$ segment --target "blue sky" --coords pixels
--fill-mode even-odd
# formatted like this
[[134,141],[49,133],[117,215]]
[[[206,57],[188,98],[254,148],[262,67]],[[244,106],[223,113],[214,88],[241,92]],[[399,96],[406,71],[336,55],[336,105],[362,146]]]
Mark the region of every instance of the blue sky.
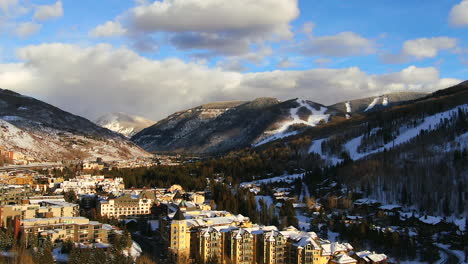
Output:
[[[214,100],[248,100],[262,95],[281,98],[302,97],[327,104],[343,100],[403,90],[432,91],[454,84],[468,77],[468,0],[382,1],[358,0],[240,0],[234,2],[226,0],[141,0],[137,1],[99,0],[0,0],[0,87],[14,90],[40,98],[71,111],[91,118],[109,111],[124,111],[157,119],[173,111]],[[91,92],[97,99],[87,99]],[[94,72],[86,72],[85,68],[92,68]]]

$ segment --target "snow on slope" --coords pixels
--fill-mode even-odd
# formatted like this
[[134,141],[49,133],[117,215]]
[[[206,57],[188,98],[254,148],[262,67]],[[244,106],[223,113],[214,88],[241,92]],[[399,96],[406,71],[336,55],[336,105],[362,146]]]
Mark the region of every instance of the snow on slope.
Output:
[[300,173],[302,174],[294,174],[288,175],[288,174],[271,178],[263,179],[255,181],[249,182],[242,182],[240,185],[240,187],[246,187],[254,185],[268,184],[276,182],[282,182],[282,181],[286,182],[291,183],[295,180],[304,176],[304,174]]
[[383,99],[382,104],[383,106],[387,106],[389,102],[389,100],[387,96],[386,95]]
[[468,103],[457,107],[453,109],[430,116],[424,118],[424,121],[417,126],[413,128],[408,128],[404,127],[400,128],[400,133],[393,141],[386,144],[384,146],[371,151],[362,153],[358,152],[358,148],[361,144],[363,136],[360,136],[349,141],[345,144],[345,148],[348,152],[352,160],[357,160],[363,158],[369,155],[374,153],[381,152],[385,149],[389,149],[409,141],[415,137],[423,130],[432,130],[436,129],[439,124],[446,118],[450,118],[452,115],[457,113],[459,109],[468,110]]
[[[283,123],[280,128],[273,131],[267,133],[272,135],[265,138],[259,142],[253,145],[255,147],[279,139],[294,135],[295,135],[299,132],[294,131],[286,132],[292,125],[299,124],[303,124],[307,126],[315,126],[322,120],[328,122],[330,115],[324,113],[329,109],[325,107],[320,107],[319,111],[313,107],[306,102],[308,101],[296,99],[296,101],[300,106],[290,109],[290,116],[292,120],[289,120]],[[298,113],[300,108],[306,107],[311,113],[307,119],[308,120],[303,120],[299,117]]]
[[347,113],[351,113],[352,111],[351,103],[349,101],[345,103],[346,111]]
[[381,98],[379,97],[375,98],[373,100],[364,111],[365,112],[366,112],[372,109],[378,102]]
[[58,161],[69,158],[74,158],[78,157],[83,158],[94,159],[100,157],[106,160],[111,160],[122,159],[124,156],[130,158],[130,157],[149,156],[150,154],[135,146],[128,142],[123,142],[117,139],[97,139],[79,135],[75,135],[51,128],[37,125],[29,130],[22,129],[0,118],[0,145],[4,145],[7,149],[22,155],[39,160],[49,159]]
[[157,122],[142,117],[128,114],[124,113],[109,113],[100,117],[94,121],[94,123],[108,129],[121,134],[127,137],[131,137],[143,129],[152,125]]
[[343,160],[334,156],[330,156],[323,153],[322,148],[322,142],[326,141],[328,139],[319,139],[314,141],[313,140],[308,152],[309,153],[315,153],[321,156],[321,158],[331,165],[335,165],[343,161]]

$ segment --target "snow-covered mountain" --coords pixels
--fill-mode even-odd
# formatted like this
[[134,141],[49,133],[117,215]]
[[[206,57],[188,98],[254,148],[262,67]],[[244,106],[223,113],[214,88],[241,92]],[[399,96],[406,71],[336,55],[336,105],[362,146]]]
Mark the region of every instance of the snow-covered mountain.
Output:
[[[280,151],[291,157],[291,162],[305,160],[300,166],[326,167],[332,165],[336,165],[329,176],[338,179],[350,189],[387,204],[400,204],[417,209],[429,215],[462,215],[468,212],[466,191],[468,186],[468,80],[455,86],[435,92],[419,98],[382,108],[386,96],[372,98],[353,117],[311,128],[296,136],[286,138],[276,143],[257,149],[255,155],[259,156]],[[352,107],[344,102],[340,106],[345,109]],[[376,109],[380,104],[381,110]],[[347,114],[353,113],[350,109]]]
[[41,101],[7,90],[0,89],[0,145],[5,146],[7,149],[37,160],[59,160],[79,158],[83,159],[101,157],[105,159],[121,159],[139,156],[147,156],[151,155],[138,147],[121,135],[104,128],[98,126],[86,119],[69,113]]
[[144,118],[139,116],[119,112],[117,113],[108,113],[94,120],[94,123],[100,126],[121,134],[129,138],[131,137],[145,128],[150,126],[156,123],[155,121]]
[[346,101],[334,104],[328,107],[333,108],[351,115],[354,113],[364,113],[381,110],[387,108],[412,100],[418,99],[428,95],[427,93],[411,92],[398,92],[394,93],[391,93],[378,96],[364,98]]
[[221,102],[204,105],[176,113],[133,136],[132,141],[149,151],[169,151],[199,153],[218,153],[251,146],[258,146],[279,139],[300,133],[305,129],[328,121],[332,118],[341,115],[344,120],[344,114],[311,101],[295,99],[282,102],[274,98],[260,98],[247,102]]
[[273,129],[266,130],[254,144],[255,147],[275,140],[298,134],[301,130],[296,127],[314,127],[321,123],[325,123],[329,121],[330,117],[329,109],[322,105],[306,100],[296,99],[297,106],[292,106],[289,110],[289,116],[285,119],[275,123]]

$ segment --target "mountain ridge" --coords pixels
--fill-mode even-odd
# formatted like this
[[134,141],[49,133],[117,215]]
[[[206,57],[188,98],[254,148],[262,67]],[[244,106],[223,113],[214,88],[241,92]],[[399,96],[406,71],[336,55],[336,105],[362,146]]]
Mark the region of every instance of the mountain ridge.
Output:
[[52,160],[57,161],[65,159],[92,159],[98,157],[106,159],[121,159],[139,156],[151,156],[147,152],[130,142],[122,135],[96,125],[87,119],[62,110],[54,106],[31,97],[25,96],[10,90],[0,89],[0,113],[1,127],[0,144],[12,151],[35,160]]

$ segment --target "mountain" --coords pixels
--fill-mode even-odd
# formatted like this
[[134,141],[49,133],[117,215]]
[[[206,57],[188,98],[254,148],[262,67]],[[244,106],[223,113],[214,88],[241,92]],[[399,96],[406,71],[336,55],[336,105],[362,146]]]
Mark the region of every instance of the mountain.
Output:
[[72,114],[46,103],[17,93],[9,90],[0,89],[0,145],[5,146],[7,149],[37,160],[58,160],[79,158],[84,159],[92,159],[98,157],[105,159],[120,159],[138,156],[150,156],[147,152],[138,147],[121,135],[104,128],[98,126],[86,119]]
[[282,138],[296,134],[310,126],[315,126],[329,121],[336,118],[344,118],[344,113],[326,107],[320,104],[305,100],[295,99],[282,102],[274,98],[259,98],[252,101],[244,102],[220,102],[203,105],[176,113],[143,130],[132,137],[132,141],[149,151],[161,151],[203,153],[217,153],[224,152],[253,145],[258,146]]
[[94,120],[94,123],[100,126],[121,134],[129,138],[139,132],[145,128],[151,126],[157,122],[139,116],[122,113],[108,113]]
[[467,195],[468,185],[468,81],[424,96],[376,111],[368,111],[338,122],[329,122],[321,126],[311,127],[302,133],[269,143],[253,151],[264,153],[282,152],[283,158],[289,156],[289,162],[294,163],[296,168],[301,167],[312,170],[330,168],[332,172],[328,176],[344,184],[351,191],[361,193],[367,197],[389,204],[399,204],[413,208],[430,215],[466,215],[468,211]]
[[398,92],[396,93],[391,93],[378,96],[365,98],[346,101],[342,102],[329,106],[330,107],[349,114],[366,112],[377,111],[400,104],[405,102],[424,97],[428,95],[428,93],[410,92]]

